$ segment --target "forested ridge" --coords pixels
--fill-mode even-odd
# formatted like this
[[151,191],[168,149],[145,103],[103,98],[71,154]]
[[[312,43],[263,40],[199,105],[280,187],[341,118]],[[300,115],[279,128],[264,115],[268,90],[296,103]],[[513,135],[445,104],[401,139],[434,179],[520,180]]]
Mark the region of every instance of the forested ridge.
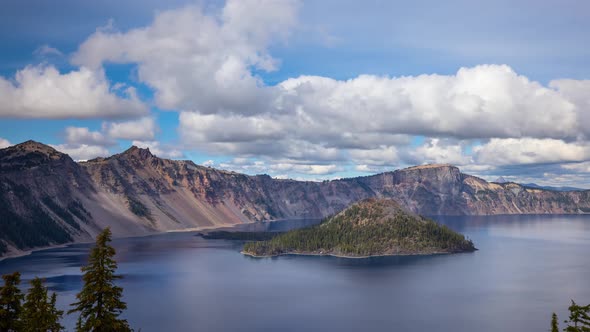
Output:
[[475,250],[473,243],[462,235],[445,226],[423,217],[412,214],[402,209],[395,201],[387,199],[367,199],[351,206],[342,212],[324,221],[318,225],[302,229],[294,230],[277,236],[267,241],[246,243],[244,247],[244,253],[256,256],[269,256],[293,253],[308,254],[325,254],[360,257],[358,256],[448,253],[471,251]]

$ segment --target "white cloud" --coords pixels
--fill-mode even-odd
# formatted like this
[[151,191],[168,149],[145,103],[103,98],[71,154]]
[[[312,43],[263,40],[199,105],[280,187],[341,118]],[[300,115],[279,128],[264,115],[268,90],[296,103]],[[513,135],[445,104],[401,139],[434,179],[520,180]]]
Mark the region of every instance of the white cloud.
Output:
[[561,165],[562,169],[569,170],[577,172],[586,173],[590,173],[590,161],[585,161],[587,162],[576,163],[572,163]]
[[[301,112],[325,125],[322,120],[329,119],[343,123],[349,128],[354,128],[358,132],[372,132],[437,136],[442,135],[460,138],[518,137],[574,138],[584,130],[579,123],[581,113],[587,110],[566,94],[518,75],[509,66],[482,65],[471,68],[462,68],[454,75],[427,75],[394,78],[363,75],[353,79],[341,81],[315,76],[304,76],[286,80],[279,85],[283,90],[277,102],[282,112]],[[581,90],[589,91],[590,87]]]
[[158,127],[155,121],[152,117],[145,117],[140,119],[131,121],[114,123],[106,123],[103,125],[103,129],[109,137],[119,139],[133,140],[144,141],[153,140],[156,134]]
[[58,145],[50,145],[54,148],[59,151],[67,154],[73,159],[77,161],[83,161],[91,159],[98,157],[105,157],[109,156],[109,151],[105,147],[85,144],[60,144]]
[[[471,68],[461,68],[455,76],[425,75],[413,77],[390,78],[364,75],[347,81],[339,81],[323,77],[307,76],[285,80],[274,92],[274,109],[256,114],[204,114],[183,112],[180,117],[180,134],[188,145],[207,142],[232,144],[234,154],[271,140],[275,144],[304,141],[314,145],[347,149],[379,149],[383,146],[399,146],[403,137],[414,135],[455,137],[460,139],[515,138],[530,137],[534,138],[575,139],[586,135],[586,124],[581,121],[590,112],[585,91],[590,92],[590,86],[578,87],[575,94],[565,88],[563,82],[553,82],[551,87],[545,87],[517,74],[507,66],[484,65]],[[446,146],[444,152],[440,145],[421,148],[415,155],[422,155],[430,160],[467,163],[459,148]]]
[[270,165],[270,169],[274,172],[278,172],[299,173],[313,175],[323,175],[332,174],[343,170],[343,168],[334,164],[325,165],[311,164],[306,165],[286,163],[280,163],[276,164]]
[[68,144],[82,144],[103,146],[107,146],[114,145],[115,141],[110,138],[105,136],[103,133],[95,131],[91,131],[86,127],[66,127],[65,132],[65,139]]
[[[276,70],[281,63],[268,52],[274,43],[286,41],[292,31],[298,28],[298,1],[254,0],[229,0],[218,12],[207,14],[199,7],[193,6],[158,13],[148,26],[119,32],[111,24],[99,29],[81,44],[71,60],[79,69],[62,75],[52,66],[27,67],[17,73],[14,82],[0,77],[0,116],[57,118],[144,117],[129,122],[105,122],[101,133],[74,127],[66,129],[67,148],[73,149],[74,143],[107,147],[114,139],[126,139],[150,148],[157,155],[174,159],[182,156],[180,150],[154,141],[158,129],[155,119],[146,115],[146,106],[138,100],[132,88],[116,83],[111,86],[104,76],[104,63],[128,63],[137,65],[137,80],[153,88],[155,106],[180,112],[178,131],[182,146],[216,155],[230,155],[236,158],[219,166],[246,172],[268,172],[277,176],[292,173],[315,175],[335,174],[349,167],[364,173],[423,163],[449,163],[459,165],[465,170],[485,172],[511,165],[530,165],[540,163],[582,162],[590,158],[587,141],[590,134],[590,80],[555,80],[546,85],[531,80],[505,65],[482,65],[461,69],[450,75],[427,75],[396,77],[367,75],[341,80],[318,76],[301,76],[288,79],[274,86],[265,85],[256,72]],[[410,144],[413,136],[424,136],[424,143],[418,146]],[[37,53],[57,54],[49,45],[43,45]]]
[[212,159],[208,160],[207,160],[202,163],[202,165],[207,167],[211,167],[215,166],[215,164],[214,160],[210,160]]
[[277,160],[270,159],[264,160],[260,160],[252,158],[235,158],[230,161],[224,162],[214,166],[224,169],[243,173],[256,174],[267,173],[275,177],[285,178],[287,174],[319,175],[328,175],[343,171],[344,168],[335,164],[315,164],[315,163],[289,159]]
[[373,149],[361,150],[350,150],[349,155],[350,153],[351,160],[356,163],[361,163],[357,166],[357,170],[362,171],[366,171],[372,167],[369,166],[383,166],[390,165],[390,166],[398,164],[400,161],[397,148],[393,146],[384,146],[377,148]]
[[119,96],[110,91],[108,82],[101,71],[93,71],[84,67],[62,75],[54,66],[28,66],[16,73],[14,81],[0,77],[0,117],[29,118],[51,118],[55,119],[68,118],[120,118],[139,115],[144,113],[148,110],[138,99],[133,88],[129,88],[125,91],[124,96]]
[[577,142],[569,143],[560,140],[550,139],[537,139],[527,138],[517,139],[513,138],[503,139],[498,139],[494,138],[484,145],[474,147],[474,158],[478,164],[497,165],[518,165],[523,164],[554,163],[580,161],[590,159],[590,144]]
[[0,149],[2,149],[8,147],[12,145],[12,143],[11,143],[7,140],[3,138],[0,138]]
[[282,138],[286,133],[283,128],[283,124],[268,117],[230,115],[223,117],[211,114],[206,115],[188,112],[181,112],[179,118],[180,125],[179,129],[181,136],[188,142],[224,143],[225,142],[248,142],[264,140],[274,140]]
[[61,56],[64,54],[56,48],[50,46],[46,44],[43,45],[39,46],[34,52],[34,54],[42,56]]
[[[318,76],[302,76],[288,79],[274,86],[266,86],[254,70],[272,71],[278,68],[280,62],[268,52],[273,43],[285,41],[293,29],[299,28],[297,20],[298,1],[229,0],[219,12],[207,15],[198,7],[194,6],[158,13],[148,26],[121,32],[111,28],[99,29],[84,42],[72,58],[74,64],[97,69],[107,62],[137,64],[138,79],[154,89],[156,106],[179,111],[179,134],[183,146],[212,154],[263,159],[265,164],[249,164],[250,171],[262,169],[272,171],[288,159],[286,164],[309,165],[290,168],[294,172],[333,172],[327,165],[351,165],[361,172],[416,163],[449,163],[461,165],[468,169],[486,171],[502,165],[579,161],[585,158],[585,141],[590,133],[590,82],[574,80],[555,80],[546,85],[531,80],[505,65],[483,65],[460,69],[452,75],[425,75],[397,77],[362,75],[344,81]],[[419,146],[411,146],[411,136],[425,136],[425,143]],[[137,140],[152,141],[153,135],[139,136]],[[114,138],[124,136],[107,130]]]
[[412,158],[411,159],[417,164],[425,163],[432,164],[442,164],[465,165],[472,163],[471,157],[465,154],[464,154],[461,142],[457,142],[453,141],[444,143],[446,141],[436,138],[427,140],[424,144],[409,152]]
[[169,145],[163,144],[157,141],[140,141],[136,140],[131,143],[134,145],[141,148],[147,148],[156,156],[161,158],[176,159],[184,157],[184,155],[182,151],[174,147]]
[[277,61],[270,56],[267,49],[272,42],[285,38],[296,23],[297,2],[289,0],[280,1],[270,0],[229,0],[218,16],[206,16],[199,7],[194,6],[158,13],[150,26],[123,32],[98,30],[85,41],[74,55],[72,60],[74,64],[96,68],[107,62],[138,64],[138,78],[155,89],[155,102],[160,108],[191,110],[207,113],[229,111],[256,113],[269,107],[268,88],[264,87],[261,79],[251,73],[252,68],[268,71],[276,69]]

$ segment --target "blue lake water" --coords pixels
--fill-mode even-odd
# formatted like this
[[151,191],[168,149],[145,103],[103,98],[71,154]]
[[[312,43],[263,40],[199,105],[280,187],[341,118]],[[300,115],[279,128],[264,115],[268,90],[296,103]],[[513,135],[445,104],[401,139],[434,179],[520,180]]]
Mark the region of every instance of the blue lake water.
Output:
[[[255,259],[240,255],[241,242],[221,240],[206,240],[189,233],[174,233],[138,238],[116,239],[113,244],[116,248],[125,300],[129,307],[125,315],[133,327],[146,331],[478,331],[548,331],[551,312],[556,311],[565,320],[570,298],[582,304],[590,303],[590,216],[495,216],[484,217],[436,218],[472,239],[480,250],[473,253],[450,255],[393,257],[354,259],[326,257],[287,256],[276,258]],[[26,281],[37,275],[46,278],[49,286],[59,294],[59,305],[66,310],[81,287],[80,266],[85,263],[89,245],[84,244],[36,252],[28,256],[0,261],[0,274],[20,270]],[[254,229],[282,230],[304,222],[293,221],[255,226]],[[71,331],[76,317],[67,316],[64,321]]]

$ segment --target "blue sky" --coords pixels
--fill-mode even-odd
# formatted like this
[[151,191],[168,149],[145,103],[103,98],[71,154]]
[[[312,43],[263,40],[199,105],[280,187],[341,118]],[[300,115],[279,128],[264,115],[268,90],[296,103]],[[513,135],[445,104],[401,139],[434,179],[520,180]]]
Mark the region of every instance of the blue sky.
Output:
[[491,179],[501,176],[514,181],[590,187],[590,81],[590,3],[581,1],[354,1],[124,1],[7,1],[0,13],[0,146],[8,146],[31,138],[51,145],[79,160],[120,152],[132,144],[148,147],[161,157],[193,160],[198,163],[252,174],[267,173],[273,176],[318,180],[375,173],[423,163],[449,163],[457,165],[465,172]]

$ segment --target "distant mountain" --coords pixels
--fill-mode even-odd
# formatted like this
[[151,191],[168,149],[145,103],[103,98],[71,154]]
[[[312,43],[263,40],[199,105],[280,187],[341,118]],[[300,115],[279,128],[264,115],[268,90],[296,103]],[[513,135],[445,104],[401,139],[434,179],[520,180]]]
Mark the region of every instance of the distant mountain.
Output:
[[494,181],[492,182],[501,183],[505,183],[510,182],[503,177],[501,176],[499,177]]
[[381,255],[406,255],[467,252],[476,250],[472,242],[454,231],[433,221],[406,211],[392,199],[383,199],[369,198],[353,204],[341,212],[317,225],[307,228],[290,231],[276,236],[269,240],[258,242],[249,242],[244,245],[243,253],[254,256],[273,256],[289,254],[328,255],[354,257],[361,257]]
[[533,183],[525,183],[527,184],[522,184],[522,186],[530,188],[535,188],[547,190],[558,191],[582,191],[586,189],[564,186],[559,187],[547,186],[541,186],[537,184]]
[[43,246],[89,240],[106,226],[110,226],[116,236],[132,236],[172,230],[222,226],[255,221],[289,218],[321,218],[337,213],[356,201],[371,197],[394,198],[404,208],[421,215],[457,215],[575,213],[590,212],[590,191],[559,192],[527,187],[513,183],[489,183],[479,178],[461,173],[458,168],[450,165],[424,165],[363,177],[317,182],[274,179],[267,175],[250,176],[197,165],[190,161],[178,161],[158,158],[147,149],[132,147],[125,152],[108,157],[76,163],[69,156],[38,142],[29,141],[0,150],[0,253],[14,253]]

